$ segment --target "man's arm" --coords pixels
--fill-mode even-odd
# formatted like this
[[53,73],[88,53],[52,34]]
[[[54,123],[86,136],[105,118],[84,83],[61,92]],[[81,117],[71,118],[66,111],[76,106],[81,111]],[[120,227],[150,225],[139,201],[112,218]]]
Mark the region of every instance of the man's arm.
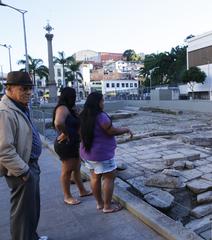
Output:
[[15,145],[15,138],[17,133],[16,128],[17,130],[17,123],[14,118],[9,112],[5,111],[0,111],[0,124],[1,128],[0,133],[0,164],[8,170],[12,175],[16,176],[20,176],[28,172],[29,168],[28,164],[25,162],[23,160],[18,154]]

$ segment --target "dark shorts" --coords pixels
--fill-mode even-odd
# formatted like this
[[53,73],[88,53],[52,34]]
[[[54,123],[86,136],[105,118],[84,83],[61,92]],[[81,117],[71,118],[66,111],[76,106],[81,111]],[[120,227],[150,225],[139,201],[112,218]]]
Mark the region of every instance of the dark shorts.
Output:
[[54,143],[54,149],[55,151],[58,155],[61,161],[62,160],[67,160],[71,158],[78,158],[79,156],[79,143],[74,142],[74,143],[67,140],[65,140],[60,143],[56,139]]

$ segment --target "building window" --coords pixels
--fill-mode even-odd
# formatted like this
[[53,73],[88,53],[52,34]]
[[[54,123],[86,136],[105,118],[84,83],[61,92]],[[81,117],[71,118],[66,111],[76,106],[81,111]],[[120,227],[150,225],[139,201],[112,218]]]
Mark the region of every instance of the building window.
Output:
[[58,79],[58,87],[61,87],[62,85],[62,80],[60,79]]
[[130,83],[130,87],[133,87],[133,83]]
[[117,82],[116,87],[119,88],[120,86],[119,82],[118,84]]
[[129,86],[129,84],[127,82],[126,85],[127,89]]
[[109,88],[110,86],[110,84],[108,83],[106,83],[106,87]]
[[112,82],[112,88],[116,87],[115,86],[114,82],[113,84]]
[[122,88],[126,87],[125,86],[124,82],[123,84],[122,82]]
[[57,69],[57,76],[60,77],[61,77],[61,69]]
[[134,83],[134,87],[137,87],[137,83]]

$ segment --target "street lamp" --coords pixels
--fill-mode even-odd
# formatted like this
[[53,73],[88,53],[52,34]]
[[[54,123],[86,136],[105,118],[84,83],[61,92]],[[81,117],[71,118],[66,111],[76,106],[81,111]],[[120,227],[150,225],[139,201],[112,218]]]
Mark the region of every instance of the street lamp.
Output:
[[26,72],[29,72],[29,66],[28,57],[27,46],[26,33],[25,20],[25,16],[24,14],[28,12],[25,10],[19,9],[7,4],[2,3],[2,1],[0,0],[0,6],[3,6],[8,7],[22,14],[23,27],[24,33],[24,38],[25,52],[26,62],[25,64]]
[[10,48],[11,50],[11,45],[1,44],[0,45],[0,46],[4,47],[8,49],[9,57],[10,71],[12,71],[11,57]]
[[151,80],[152,76],[152,73],[156,70],[154,69],[158,69],[160,67],[155,67],[149,70],[150,76],[150,90],[151,92],[152,84]]
[[2,88],[1,93],[4,93],[5,92],[4,85],[4,78],[3,71],[3,67],[4,66],[0,65],[1,75],[1,82]]

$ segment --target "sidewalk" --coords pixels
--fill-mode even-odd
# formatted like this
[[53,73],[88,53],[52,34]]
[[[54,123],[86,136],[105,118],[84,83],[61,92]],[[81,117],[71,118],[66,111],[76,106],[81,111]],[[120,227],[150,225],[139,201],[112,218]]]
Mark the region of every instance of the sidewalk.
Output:
[[[80,239],[104,240],[108,239],[121,240],[151,240],[149,239],[159,240],[166,239],[162,237],[125,209],[119,212],[111,214],[104,214],[96,209],[94,197],[90,196],[85,198],[81,198],[81,204],[74,206],[68,206],[63,203],[63,196],[61,190],[59,181],[60,169],[60,162],[57,158],[48,148],[44,147],[39,163],[41,168],[41,214],[38,231],[40,234],[49,236],[50,240],[82,240]],[[0,240],[10,240],[9,229],[9,191],[4,178],[0,178]],[[78,193],[75,185],[71,185],[71,190],[74,196],[77,197]],[[88,189],[89,187],[89,182],[85,182]]]

